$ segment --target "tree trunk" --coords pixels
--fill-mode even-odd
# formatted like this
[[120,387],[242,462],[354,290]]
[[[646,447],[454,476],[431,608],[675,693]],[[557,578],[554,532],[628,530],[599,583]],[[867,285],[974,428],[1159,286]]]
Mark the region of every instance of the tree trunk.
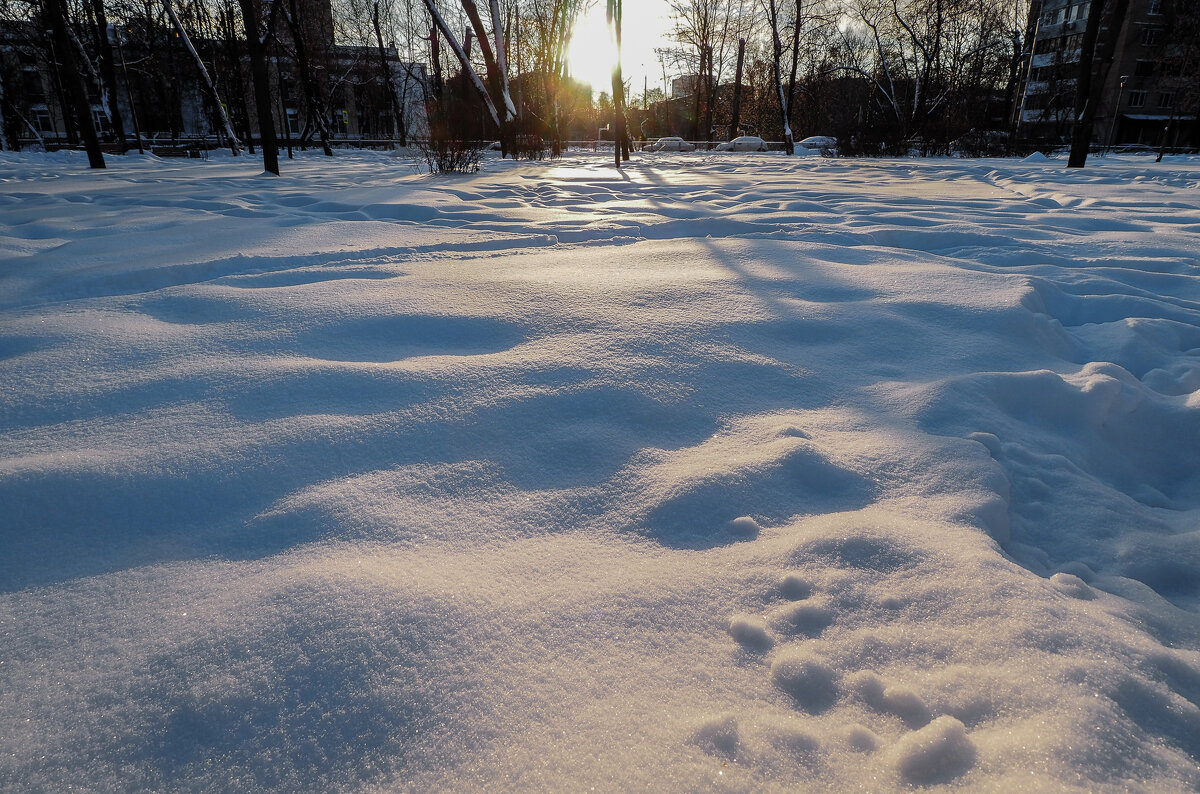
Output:
[[799,44],[802,9],[802,0],[795,0],[795,20],[793,28],[791,60],[789,78],[787,90],[787,102],[789,125],[794,114],[795,92],[799,55]]
[[74,117],[81,132],[91,168],[103,170],[106,166],[95,127],[82,75],[75,61],[71,39],[67,27],[65,0],[47,0],[45,7],[58,56],[59,72],[71,113]]
[[178,17],[174,9],[172,0],[161,0],[165,11],[195,63],[204,85],[208,91],[213,102],[224,132],[228,139],[232,154],[236,158],[240,153],[239,142],[230,123],[224,104],[216,87],[202,59],[194,47],[188,34]]
[[8,151],[11,150],[6,130],[6,121],[3,111],[5,100],[3,73],[0,71],[0,150]]
[[321,102],[319,88],[316,82],[310,55],[302,26],[303,21],[297,0],[289,0],[288,12],[285,16],[291,32],[295,49],[297,68],[305,94],[305,102],[307,109],[307,123],[316,127],[323,151],[326,156],[333,157],[331,145],[325,103]]
[[621,57],[623,8],[621,0],[608,0],[606,12],[607,20],[614,28],[616,48],[616,60],[612,73],[612,80],[614,115],[614,164],[620,169],[622,162],[629,159],[629,144],[626,127],[625,102]]
[[270,86],[263,41],[261,37],[257,0],[239,0],[246,32],[248,53],[255,96],[256,111],[265,170],[276,175],[280,173],[278,159],[278,149],[271,107]]
[[102,86],[106,99],[105,103],[112,127],[115,140],[122,154],[126,151],[124,126],[116,95],[117,87],[112,43],[109,38],[108,24],[102,0],[92,0],[93,13],[95,16]]
[[[8,138],[6,127],[6,120],[3,110],[5,103],[5,97],[3,73],[0,71],[0,150],[8,151],[12,150]],[[16,115],[20,116],[19,110]]]
[[768,0],[768,19],[771,29],[773,53],[772,64],[774,83],[778,94],[785,148],[785,153],[790,156],[794,153],[794,147],[793,136],[790,125],[790,110],[783,82],[781,65],[783,49],[782,42],[779,35],[779,22],[775,0]]
[[1107,28],[1100,58],[1096,57],[1102,16],[1106,4],[1105,0],[1092,0],[1082,45],[1075,100],[1075,122],[1072,134],[1072,144],[1068,162],[1068,168],[1081,168],[1085,166],[1090,147],[1097,109],[1108,70],[1111,53],[1121,32],[1130,0],[1116,0]]
[[728,140],[732,140],[739,136],[743,68],[746,38],[739,38],[736,72],[732,109],[732,116],[729,131]]
[[[502,121],[506,122],[516,114],[509,99],[506,103],[506,94],[502,87],[501,70],[474,0],[460,0],[461,5],[467,15],[479,45],[485,66],[487,81],[494,105],[501,111]],[[498,36],[503,34],[499,31],[494,31]]]
[[403,106],[399,98],[394,81],[392,71],[388,63],[382,37],[379,13],[379,1],[374,2],[372,21],[376,36],[381,68],[394,116],[394,128],[399,131],[400,141],[401,146],[407,146]]
[[500,10],[498,0],[490,0],[490,8],[493,26],[493,33],[495,37],[495,50],[503,100],[511,118],[516,118],[517,110],[511,96],[507,58],[507,49],[504,38],[504,30],[501,25]]
[[[57,46],[51,30],[47,30],[45,34],[49,37],[45,44],[49,53],[52,66],[52,80],[56,97],[59,107],[63,109],[64,132],[70,145],[74,146],[80,144],[80,138],[74,120],[61,72],[57,55]],[[46,8],[47,20],[48,25],[50,11]],[[57,129],[55,133],[57,138]]]
[[118,34],[116,41],[118,56],[120,60],[126,91],[126,95],[131,115],[135,136],[136,144],[140,155],[145,153],[141,130],[135,104],[130,80],[121,42],[120,34]]
[[284,103],[282,87],[284,82],[279,65],[279,59],[275,57],[274,62],[276,69],[276,84],[282,88],[278,93],[278,109],[280,114],[279,119],[280,128],[288,159],[293,160],[294,154],[289,121]]
[[515,114],[511,107],[511,100],[505,102],[506,96],[501,87],[501,78],[500,69],[474,0],[460,0],[460,4],[466,13],[479,44],[480,50],[485,66],[487,84],[493,103],[497,108],[500,121],[498,128],[502,158],[507,157],[510,147],[509,123]]
[[469,58],[447,25],[434,4],[435,0],[423,0],[438,29],[451,47],[459,61],[464,73],[483,101],[496,127],[501,129],[501,121],[496,108],[487,90],[471,63]]
[[440,39],[437,27],[431,29],[428,39],[430,41],[431,57],[432,79],[432,91],[436,100],[440,101],[443,93],[443,79],[440,60]]
[[256,154],[250,123],[249,110],[241,67],[241,56],[232,7],[227,4],[220,12],[221,26],[226,62],[225,69],[231,76],[233,94],[236,98],[237,120],[241,128],[243,142],[251,156]]

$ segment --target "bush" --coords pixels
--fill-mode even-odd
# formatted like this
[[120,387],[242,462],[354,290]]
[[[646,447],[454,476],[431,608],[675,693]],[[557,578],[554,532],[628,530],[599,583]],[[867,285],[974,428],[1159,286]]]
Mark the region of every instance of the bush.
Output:
[[509,152],[514,159],[542,160],[552,156],[551,146],[543,134],[544,126],[537,118],[530,116],[521,119],[515,120],[510,127],[511,141]]
[[425,161],[430,173],[475,173],[479,168],[481,154],[485,147],[484,143],[469,138],[465,131],[473,128],[466,116],[468,109],[459,103],[447,102],[445,107],[436,108],[431,114],[429,121],[429,137],[424,140],[417,140],[413,142]]
[[431,130],[431,137],[425,140],[412,141],[421,154],[431,174],[440,173],[473,173],[479,170],[480,157],[484,147],[480,142],[447,137],[433,134]]

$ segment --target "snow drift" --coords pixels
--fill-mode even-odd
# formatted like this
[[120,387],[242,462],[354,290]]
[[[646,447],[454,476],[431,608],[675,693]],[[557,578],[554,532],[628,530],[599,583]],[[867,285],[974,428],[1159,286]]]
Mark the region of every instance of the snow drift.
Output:
[[473,178],[424,178],[399,159],[369,153],[298,159],[276,180],[246,159],[177,163],[128,156],[96,175],[77,157],[0,154],[0,680],[0,788],[126,790],[885,790],[945,786],[976,790],[1194,791],[1200,772],[1200,162],[1110,157],[1072,173],[1053,160],[916,162],[656,155],[619,171],[588,155],[545,166],[494,162]]

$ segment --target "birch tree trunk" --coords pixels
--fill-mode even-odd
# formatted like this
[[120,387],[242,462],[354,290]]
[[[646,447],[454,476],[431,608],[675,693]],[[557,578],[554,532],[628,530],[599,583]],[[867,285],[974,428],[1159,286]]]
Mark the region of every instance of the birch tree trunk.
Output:
[[783,53],[783,47],[779,32],[779,23],[777,7],[774,0],[766,0],[766,6],[772,39],[772,60],[773,78],[778,95],[786,155],[794,155],[794,144],[793,135],[790,125],[790,110],[787,96],[784,88],[781,64]]
[[163,7],[183,43],[193,59],[204,84],[215,105],[218,116],[225,134],[228,139],[232,154],[236,157],[240,154],[240,144],[229,120],[225,106],[215,85],[207,69],[175,11],[172,0],[162,0]]
[[493,27],[493,33],[495,40],[495,51],[499,70],[502,95],[505,106],[509,114],[510,119],[515,119],[518,114],[511,96],[508,72],[507,55],[505,41],[498,0],[490,0],[490,9]]
[[437,9],[434,0],[424,0],[425,5],[438,29],[451,47],[459,61],[464,73],[470,80],[472,85],[483,101],[496,127],[501,129],[501,123],[499,115],[486,87],[480,79],[465,52]]

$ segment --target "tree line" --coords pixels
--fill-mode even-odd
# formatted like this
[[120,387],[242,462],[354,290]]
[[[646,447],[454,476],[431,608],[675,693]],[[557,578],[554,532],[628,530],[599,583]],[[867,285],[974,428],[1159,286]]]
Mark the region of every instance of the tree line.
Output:
[[[352,69],[331,55],[336,46],[352,48],[359,81],[372,84],[390,109],[391,135],[404,144],[416,128],[425,139],[496,137],[505,156],[556,154],[568,138],[586,137],[601,125],[612,131],[617,165],[629,157],[634,138],[672,134],[709,142],[747,133],[782,142],[790,154],[798,133],[835,135],[846,154],[938,153],[955,141],[1009,131],[1041,2],[998,0],[670,0],[670,27],[657,54],[664,79],[675,77],[670,98],[662,88],[639,92],[625,77],[619,57],[622,27],[639,23],[640,4],[603,0],[611,34],[618,45],[610,83],[597,100],[572,77],[568,53],[578,20],[597,0],[0,0],[0,19],[13,37],[54,65],[57,91],[95,165],[103,163],[93,106],[99,104],[110,145],[124,146],[133,119],[122,118],[119,86],[161,98],[150,103],[129,96],[124,106],[168,113],[180,104],[169,100],[186,85],[200,85],[211,122],[235,154],[258,141],[269,171],[278,171],[280,95],[286,92],[304,115],[297,142],[331,151],[331,96]],[[1096,107],[1088,99],[1093,53],[1111,47],[1112,24],[1089,34],[1080,66],[1077,120]],[[1129,0],[1089,0],[1108,19],[1119,19]],[[5,98],[7,80],[0,80],[0,109],[12,110]]]

